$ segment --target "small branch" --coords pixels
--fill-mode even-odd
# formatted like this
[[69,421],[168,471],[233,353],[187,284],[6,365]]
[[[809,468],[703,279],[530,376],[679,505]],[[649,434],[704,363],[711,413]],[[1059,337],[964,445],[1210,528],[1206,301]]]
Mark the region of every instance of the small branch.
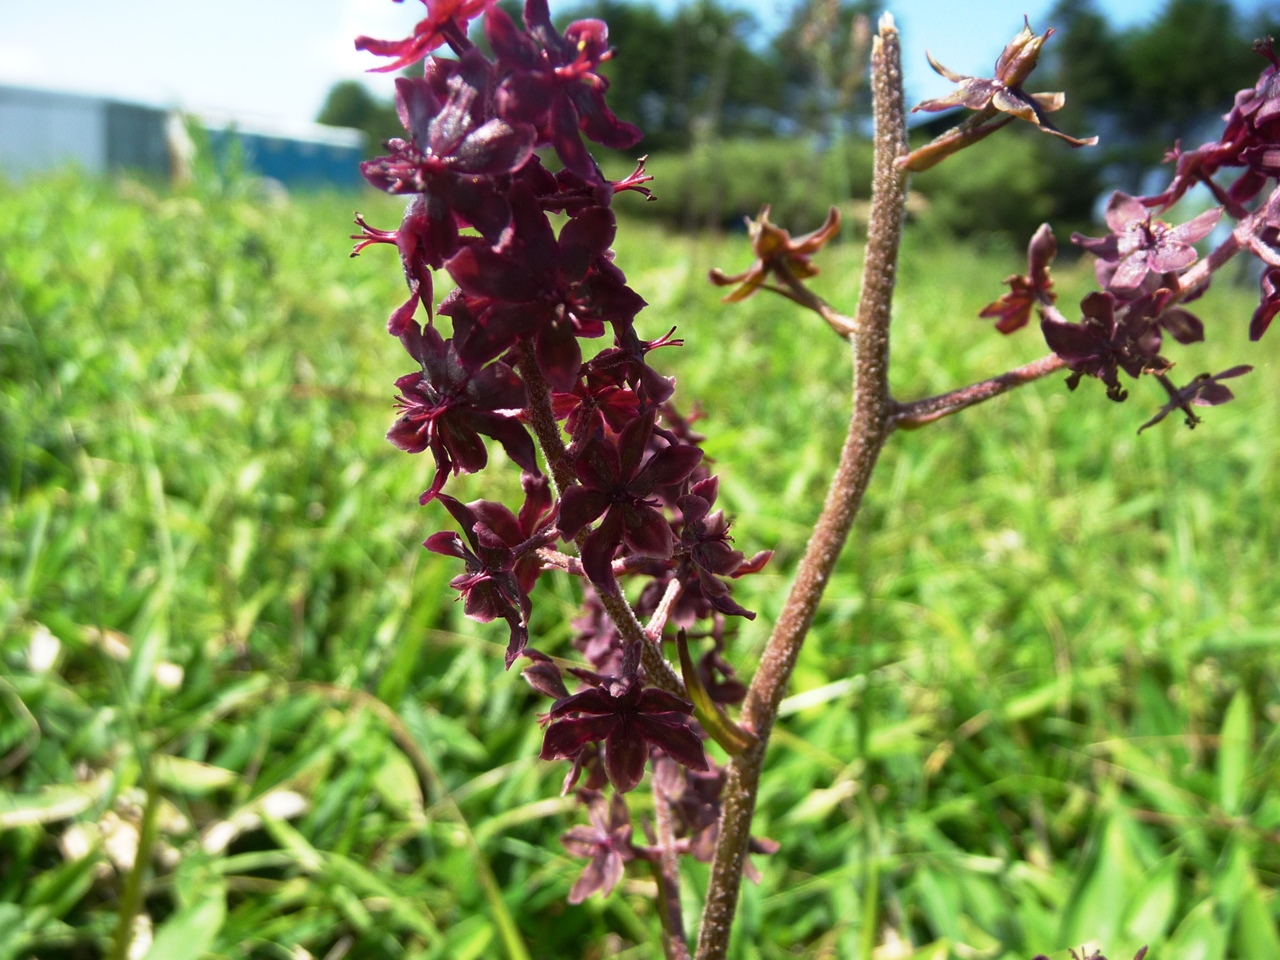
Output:
[[669,799],[661,788],[658,777],[654,776],[652,782],[656,839],[658,858],[652,862],[659,889],[658,904],[667,938],[665,946],[668,957],[672,960],[690,960],[690,953],[684,925],[680,898],[678,860]]
[[946,393],[906,403],[895,403],[890,419],[890,428],[911,430],[918,428],[1005,393],[1015,388],[1042,378],[1066,367],[1066,363],[1054,353],[1038,360],[993,378],[953,390]]
[[[554,496],[559,497],[562,491],[576,482],[576,475],[570,462],[559,425],[554,416],[550,387],[538,367],[532,343],[521,344],[518,368],[525,385],[528,400],[527,413],[529,422],[552,477]],[[639,650],[639,659],[651,683],[678,696],[687,697],[681,677],[663,656],[658,645],[651,642],[627,600],[620,592],[612,596],[599,591],[601,603],[626,645],[633,651]],[[584,528],[575,539],[580,555],[587,532]]]
[[681,595],[683,588],[679,579],[674,576],[669,583],[646,628],[647,633],[653,643],[660,643],[663,631],[669,618],[671,611]]
[[774,267],[773,272],[785,285],[785,289],[771,288],[822,317],[841,337],[847,340],[853,336],[855,329],[855,321],[834,309],[822,298],[812,292],[797,279],[785,263],[779,262]]
[[934,166],[963,149],[973,145],[1012,122],[1014,117],[1007,115],[1001,116],[994,108],[988,107],[982,112],[972,115],[963,122],[899,161],[905,169],[915,172],[921,172]]
[[767,741],[802,644],[850,530],[881,449],[889,433],[892,404],[888,389],[889,325],[909,174],[896,161],[907,153],[906,130],[899,39],[890,14],[882,16],[872,52],[872,92],[876,134],[872,200],[860,298],[853,333],[855,378],[854,408],[842,454],[824,506],[799,567],[795,581],[743,703],[741,723],[760,740],[730,762],[724,790],[720,830],[698,943],[697,960],[725,960],[738,896]]
[[[537,555],[544,569],[559,569],[575,576],[585,577],[586,573],[579,559],[549,547],[537,549]],[[616,559],[612,562],[611,567],[615,576],[621,576],[654,564],[654,558],[633,555]]]

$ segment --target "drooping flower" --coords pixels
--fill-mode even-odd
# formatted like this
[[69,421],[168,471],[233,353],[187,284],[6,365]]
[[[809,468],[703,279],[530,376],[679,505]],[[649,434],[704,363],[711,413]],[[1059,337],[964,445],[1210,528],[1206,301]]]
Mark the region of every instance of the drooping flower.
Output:
[[618,793],[627,793],[642,780],[650,746],[659,748],[678,763],[695,770],[707,770],[707,761],[701,741],[688,723],[694,709],[689,702],[660,689],[643,687],[638,680],[612,680],[601,686],[593,686],[556,703],[549,714],[551,722],[546,731],[540,757],[546,760],[574,758],[588,743],[603,742],[605,770]]
[[417,23],[412,34],[407,38],[397,41],[380,40],[366,36],[356,37],[355,48],[379,56],[396,58],[389,63],[375,68],[370,72],[389,72],[398,70],[420,60],[429,52],[448,42],[456,49],[466,43],[466,23],[490,7],[494,0],[422,0],[427,9],[427,16]]
[[1011,275],[1003,281],[1010,286],[1010,291],[982,309],[978,316],[984,318],[998,318],[995,329],[1004,334],[1008,334],[1026,325],[1034,308],[1038,305],[1052,305],[1057,300],[1049,267],[1057,252],[1057,243],[1048,223],[1041,225],[1028,244],[1028,272],[1024,275]]
[[1041,319],[1042,332],[1050,348],[1067,363],[1073,372],[1067,384],[1074,389],[1082,375],[1096,376],[1106,384],[1108,397],[1119,402],[1127,396],[1118,379],[1118,371],[1123,370],[1132,377],[1166,371],[1171,364],[1158,355],[1162,334],[1156,320],[1169,298],[1171,292],[1161,289],[1156,295],[1147,295],[1133,301],[1119,301],[1112,293],[1096,292],[1086,296],[1081,303],[1082,319],[1081,323],[1070,323],[1047,316]]
[[1191,410],[1191,406],[1216,406],[1232,400],[1235,394],[1220,381],[1244,375],[1254,369],[1248,365],[1238,365],[1215,375],[1201,374],[1185,386],[1172,391],[1168,401],[1157,414],[1139,428],[1139,433],[1161,421],[1174,410],[1181,410],[1185,413],[1187,426],[1195,427],[1201,419]]
[[393,311],[388,321],[388,332],[395,336],[403,336],[421,303],[425,303],[429,313],[433,297],[433,262],[440,259],[438,253],[433,250],[433,238],[424,196],[416,196],[407,204],[400,227],[393,231],[378,230],[368,225],[360,214],[354,220],[363,232],[350,238],[358,241],[351,254],[352,258],[371,245],[384,243],[396,245],[410,297]]
[[485,623],[498,619],[505,620],[511,630],[505,661],[508,669],[525,648],[528,640],[527,623],[531,604],[514,571],[517,556],[511,548],[521,541],[517,520],[503,504],[486,501],[477,501],[465,505],[445,494],[437,494],[438,498],[462,528],[465,541],[453,532],[434,533],[423,544],[429,551],[464,560],[466,571],[452,580],[450,586],[459,591],[464,601],[464,613],[473,619]]
[[615,792],[607,802],[598,792],[589,801],[590,826],[579,826],[569,829],[561,838],[561,842],[569,853],[575,856],[588,858],[589,862],[569,893],[568,903],[579,904],[592,894],[598,892],[607,897],[622,877],[625,863],[635,857],[631,843],[632,827],[625,801],[620,793]]
[[720,612],[753,620],[756,614],[744,608],[731,598],[729,586],[718,577],[734,575],[744,564],[744,554],[730,546],[729,523],[721,510],[710,512],[718,496],[718,478],[713,476],[692,485],[689,493],[679,498],[677,504],[682,516],[680,549],[687,558],[692,574],[706,599]]
[[744,272],[730,276],[717,269],[710,270],[709,281],[716,286],[736,286],[722,300],[726,302],[738,302],[751,296],[762,286],[771,273],[784,269],[797,280],[814,277],[819,271],[809,258],[840,232],[840,215],[838,209],[832,205],[825,221],[818,229],[794,238],[785,230],[769,222],[770,206],[765,204],[756,220],[747,218],[746,223],[756,261]]
[[1272,267],[1264,272],[1260,281],[1262,297],[1261,301],[1251,320],[1249,333],[1251,341],[1258,341],[1267,330],[1276,314],[1280,312],[1280,267]]

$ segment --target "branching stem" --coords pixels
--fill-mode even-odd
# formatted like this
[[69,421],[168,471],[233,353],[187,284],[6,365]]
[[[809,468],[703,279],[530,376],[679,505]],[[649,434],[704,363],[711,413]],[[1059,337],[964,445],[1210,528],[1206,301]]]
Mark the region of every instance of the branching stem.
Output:
[[938,395],[907,403],[894,403],[890,421],[893,429],[916,429],[998,396],[1015,388],[1042,378],[1064,368],[1067,364],[1054,353],[1040,359],[995,377]]

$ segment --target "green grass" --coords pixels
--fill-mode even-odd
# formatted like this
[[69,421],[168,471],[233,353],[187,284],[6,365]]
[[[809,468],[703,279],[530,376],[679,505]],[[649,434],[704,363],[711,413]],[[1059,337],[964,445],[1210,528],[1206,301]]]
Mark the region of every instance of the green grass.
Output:
[[[557,797],[564,766],[537,762],[539,700],[501,664],[506,632],[465,621],[446,584],[455,567],[418,546],[446,518],[415,503],[431,468],[386,444],[392,380],[408,367],[382,324],[403,293],[394,257],[380,248],[348,261],[350,197],[268,200],[246,186],[205,186],[182,195],[64,178],[0,193],[0,958],[105,956],[135,896],[161,957],[588,958],[658,956],[651,878],[637,871],[609,901],[563,902],[579,868],[556,839],[578,816]],[[744,895],[734,960],[856,957],[864,941],[885,945],[878,957],[1024,958],[1097,938],[1115,960],[1149,941],[1153,958],[1280,957],[1277,933],[1280,589],[1273,571],[1280,535],[1279,339],[1251,347],[1244,338],[1254,289],[1223,284],[1201,302],[1213,342],[1175,351],[1189,375],[1247,360],[1258,367],[1194,433],[1171,420],[1137,437],[1134,430],[1160,402],[1151,383],[1118,407],[1091,381],[1072,396],[1056,377],[890,443],[802,660],[774,742],[756,828],[784,845]],[[775,548],[776,562],[738,589],[760,618],[737,629],[732,654],[748,674],[782,599],[842,439],[850,395],[846,348],[816,320],[773,298],[724,307],[703,280],[708,266],[739,270],[749,257],[743,238],[686,240],[630,223],[619,233],[618,262],[651,305],[639,322],[654,337],[676,323],[689,346],[661,352],[688,408],[696,398],[741,549]],[[907,244],[895,324],[895,386],[903,398],[936,392],[1036,357],[1045,349],[1034,331],[1003,339],[974,317],[1021,257]],[[575,588],[547,577],[536,596],[533,631],[540,649],[566,654]],[[857,289],[857,253],[847,246],[824,256],[819,291],[847,305]],[[1079,266],[1061,273],[1064,304],[1085,291],[1089,275]],[[361,196],[375,224],[394,223],[394,206]],[[685,870],[691,916],[707,869]],[[470,477],[456,484],[465,499],[495,488]],[[128,864],[141,831],[145,870]]]

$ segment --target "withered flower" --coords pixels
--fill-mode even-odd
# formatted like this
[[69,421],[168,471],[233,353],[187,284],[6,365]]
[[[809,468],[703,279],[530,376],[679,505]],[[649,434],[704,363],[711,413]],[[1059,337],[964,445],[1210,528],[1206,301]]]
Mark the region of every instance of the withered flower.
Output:
[[1011,275],[1003,281],[1010,286],[1010,291],[982,309],[978,316],[982,318],[998,318],[995,329],[1004,334],[1008,334],[1024,326],[1029,320],[1032,310],[1038,304],[1051,305],[1057,300],[1048,266],[1057,253],[1057,244],[1050,226],[1046,222],[1035,232],[1028,246],[1028,270],[1026,275]]
[[1052,28],[1042,35],[1035,35],[1024,18],[1024,28],[1005,48],[997,60],[994,78],[979,78],[955,73],[927,54],[930,65],[937,73],[957,84],[957,89],[946,97],[925,101],[913,107],[912,111],[938,112],[962,105],[976,113],[954,131],[913,152],[901,161],[907,168],[918,171],[928,168],[956,151],[981,139],[1014,118],[1026,121],[1076,147],[1096,145],[1098,137],[1079,139],[1062,132],[1049,121],[1047,115],[1060,109],[1066,101],[1063,93],[1026,93],[1021,85],[1035,68],[1043,44],[1053,33]]
[[762,286],[770,273],[785,270],[792,278],[801,280],[815,276],[819,271],[809,258],[840,232],[840,215],[838,209],[832,206],[824,223],[814,231],[792,238],[788,231],[769,222],[770,205],[764,205],[757,220],[747,218],[746,222],[756,260],[747,270],[737,275],[729,276],[718,269],[711,270],[708,277],[715,286],[737,286],[723,298],[723,302],[737,302],[750,297]]

